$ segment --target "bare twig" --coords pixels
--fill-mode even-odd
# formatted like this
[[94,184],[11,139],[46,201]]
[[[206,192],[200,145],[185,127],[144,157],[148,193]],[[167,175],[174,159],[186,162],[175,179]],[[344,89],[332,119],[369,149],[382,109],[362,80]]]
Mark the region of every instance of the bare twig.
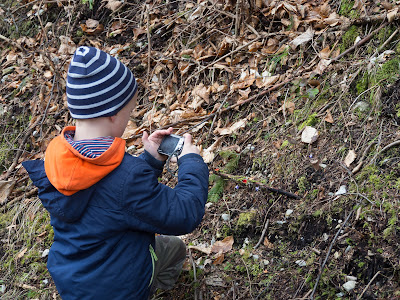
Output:
[[369,282],[360,295],[358,295],[357,300],[363,299],[362,298],[362,297],[364,294],[368,289],[371,284],[376,278],[380,273],[380,271],[378,271]]
[[[4,177],[6,179],[8,178],[13,171],[16,166],[17,166],[18,162],[18,161],[24,150],[24,147],[20,147],[15,156],[13,162],[9,168],[8,169]],[[25,146],[26,142],[31,135],[37,124],[39,123],[40,119],[38,118],[35,123],[30,126],[26,132],[20,144]]]
[[11,45],[12,46],[16,47],[23,52],[26,53],[26,50],[19,45],[20,44],[16,43],[10,39],[0,34],[0,39],[1,39],[5,41]]
[[269,220],[268,218],[266,222],[260,238],[258,242],[254,247],[254,249],[257,249],[263,240],[266,232],[268,228],[269,224]]
[[363,154],[358,164],[354,169],[353,167],[352,174],[353,174],[357,173],[361,168],[368,153],[372,146],[376,144],[376,142],[371,142],[373,143],[370,143],[366,149],[365,149]]
[[148,50],[148,59],[147,82],[150,82],[150,78],[151,62],[151,44],[150,27],[150,9],[148,4],[147,6],[147,32]]
[[[250,180],[250,179],[248,180],[252,182],[251,183],[255,184],[260,187],[263,188],[267,189],[268,191],[284,195],[290,198],[298,199],[302,198],[300,197],[299,196],[281,189],[273,188],[256,181]],[[214,171],[215,174],[222,177],[223,178],[236,181],[239,182],[243,182],[237,178],[235,178],[235,176],[228,174],[223,173],[218,171]]]
[[194,73],[186,79],[186,82],[189,82],[189,80],[196,76],[200,73],[206,69],[211,67],[213,65],[226,58],[247,47],[256,41],[263,37],[264,36],[260,36],[256,38],[245,44],[226,54],[209,64],[201,68],[201,69]]
[[[193,275],[194,279],[193,282],[196,283],[197,282],[196,267],[191,251],[190,247],[188,250],[189,250],[189,257],[190,261],[192,264],[193,271]],[[195,286],[194,295],[194,299],[197,300],[197,289],[196,284],[193,286]]]
[[325,266],[328,260],[329,256],[336,241],[339,235],[342,231],[346,225],[353,213],[353,211],[351,211],[348,215],[346,219],[342,224],[342,225],[338,231],[337,232],[334,238],[331,243],[327,253],[324,261],[322,265],[321,266],[320,271],[315,284],[312,292],[310,296],[310,300],[314,299],[314,295],[318,286],[319,281],[321,277]]
[[370,164],[374,163],[377,157],[384,152],[392,147],[399,145],[400,145],[400,140],[398,140],[386,146],[381,150],[377,153],[375,155],[371,160],[372,161],[368,164]]
[[14,199],[8,202],[4,203],[5,204],[2,208],[1,211],[2,213],[6,211],[8,207],[9,207],[13,204],[20,201],[21,200],[25,198],[27,198],[37,194],[38,192],[38,188],[36,187],[34,188],[28,192],[24,193],[24,194],[14,198]]
[[249,271],[247,265],[242,257],[241,258],[241,259],[243,263],[244,264],[246,269],[249,282],[250,295],[251,299],[253,299],[252,292],[252,285]]

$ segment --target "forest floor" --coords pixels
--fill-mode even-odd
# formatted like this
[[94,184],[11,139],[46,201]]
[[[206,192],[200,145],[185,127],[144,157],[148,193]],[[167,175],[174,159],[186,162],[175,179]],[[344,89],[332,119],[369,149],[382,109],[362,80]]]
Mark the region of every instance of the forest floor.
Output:
[[[44,0],[22,1],[0,0],[0,299],[60,299],[46,266],[47,254],[54,237],[48,215],[20,162],[31,159],[42,159],[47,145],[67,125],[73,123],[66,106],[65,77],[72,53],[80,45],[95,46],[116,56],[132,70],[139,83],[139,103],[124,134],[129,152],[135,155],[142,152],[141,132],[174,126],[177,135],[190,130],[210,170],[210,191],[204,219],[194,232],[183,237],[188,247],[188,258],[176,287],[170,291],[159,291],[153,299],[400,299],[400,127],[400,64],[399,1],[345,0],[338,1],[318,0],[218,0],[190,1]],[[175,179],[165,171],[162,182],[174,187]]]

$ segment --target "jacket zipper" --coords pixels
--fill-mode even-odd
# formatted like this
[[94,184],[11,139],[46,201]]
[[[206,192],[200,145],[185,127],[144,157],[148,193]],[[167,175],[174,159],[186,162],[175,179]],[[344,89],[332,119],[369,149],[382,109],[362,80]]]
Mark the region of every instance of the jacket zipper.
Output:
[[158,259],[154,249],[153,248],[151,244],[149,246],[149,250],[151,255],[152,263],[152,274],[149,285],[147,286],[150,287],[153,281],[154,277],[155,267],[155,263]]

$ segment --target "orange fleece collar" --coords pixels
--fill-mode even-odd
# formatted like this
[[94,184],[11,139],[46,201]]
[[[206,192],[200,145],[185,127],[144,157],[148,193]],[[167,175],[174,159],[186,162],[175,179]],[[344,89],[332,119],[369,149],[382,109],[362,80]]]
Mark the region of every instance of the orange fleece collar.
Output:
[[69,196],[79,191],[90,187],[99,181],[119,166],[123,159],[125,152],[125,141],[117,136],[111,146],[101,156],[94,158],[89,158],[82,155],[68,143],[64,136],[65,131],[75,131],[75,126],[69,126],[63,129],[62,133],[51,141],[47,148],[45,155],[45,171],[48,178],[51,183],[58,191],[67,196]]

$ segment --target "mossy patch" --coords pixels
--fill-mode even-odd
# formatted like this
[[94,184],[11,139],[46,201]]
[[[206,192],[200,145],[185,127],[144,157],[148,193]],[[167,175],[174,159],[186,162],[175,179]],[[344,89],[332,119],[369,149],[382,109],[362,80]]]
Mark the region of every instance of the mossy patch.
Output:
[[354,45],[354,43],[356,39],[359,34],[359,29],[357,26],[353,25],[344,33],[344,34],[342,37],[342,43],[340,46],[340,48],[341,52],[342,52]]
[[398,56],[384,63],[377,71],[374,80],[374,82],[384,84],[391,84],[395,82],[399,77],[400,71],[400,57]]
[[251,225],[255,222],[256,218],[256,211],[254,210],[252,210],[248,212],[244,212],[240,214],[236,225],[238,226],[236,227],[247,227]]
[[359,17],[360,15],[360,14],[357,10],[353,9],[354,5],[354,1],[348,0],[341,0],[340,3],[340,7],[339,14],[343,16],[347,17],[351,19],[355,19]]

